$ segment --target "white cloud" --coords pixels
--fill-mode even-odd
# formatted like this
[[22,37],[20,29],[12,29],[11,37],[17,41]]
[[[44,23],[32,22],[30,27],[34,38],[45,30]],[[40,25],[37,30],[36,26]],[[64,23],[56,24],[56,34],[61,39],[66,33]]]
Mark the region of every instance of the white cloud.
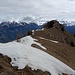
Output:
[[40,16],[51,18],[62,19],[60,20],[67,19],[75,19],[74,17],[75,15],[74,16],[75,10],[74,11],[75,7],[75,0],[0,0],[0,17],[2,17],[2,18],[6,16],[17,16],[15,17],[20,16],[25,16],[29,15]]

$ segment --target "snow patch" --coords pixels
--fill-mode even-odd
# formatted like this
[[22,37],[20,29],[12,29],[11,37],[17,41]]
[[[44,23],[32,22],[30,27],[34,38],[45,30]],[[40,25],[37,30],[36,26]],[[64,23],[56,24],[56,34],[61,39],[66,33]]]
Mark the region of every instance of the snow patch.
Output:
[[36,39],[31,38],[33,37],[28,36],[26,37],[25,37],[21,39],[21,43],[23,43],[25,45],[32,46],[30,45],[35,44],[46,50],[48,50],[39,43],[34,41],[39,41]]
[[56,43],[60,43],[58,41],[51,40],[49,41]]
[[53,42],[54,43],[60,43],[57,41],[51,40],[41,37],[38,38],[42,39]]

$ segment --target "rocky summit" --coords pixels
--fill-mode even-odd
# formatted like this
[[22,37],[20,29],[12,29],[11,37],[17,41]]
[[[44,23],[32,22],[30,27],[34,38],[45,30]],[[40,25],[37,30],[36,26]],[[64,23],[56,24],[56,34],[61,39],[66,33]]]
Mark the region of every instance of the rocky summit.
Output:
[[44,25],[44,28],[50,29],[51,28],[57,28],[59,30],[64,31],[65,29],[64,30],[64,25],[59,23],[57,20],[53,20],[48,22]]

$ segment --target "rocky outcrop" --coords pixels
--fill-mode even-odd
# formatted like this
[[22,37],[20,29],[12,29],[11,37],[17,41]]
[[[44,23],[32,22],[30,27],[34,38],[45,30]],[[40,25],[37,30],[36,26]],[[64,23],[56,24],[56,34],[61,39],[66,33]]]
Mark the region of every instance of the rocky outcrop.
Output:
[[63,24],[61,24],[57,21],[55,20],[51,20],[53,21],[47,22],[44,26],[44,28],[50,29],[51,28],[55,28],[59,30],[64,31],[65,30]]

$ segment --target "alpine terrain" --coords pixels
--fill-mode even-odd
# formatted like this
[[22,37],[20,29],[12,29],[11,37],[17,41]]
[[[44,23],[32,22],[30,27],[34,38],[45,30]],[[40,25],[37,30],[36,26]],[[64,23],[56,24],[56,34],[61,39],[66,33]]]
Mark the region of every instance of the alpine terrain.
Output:
[[75,75],[75,0],[0,0],[0,75]]
[[55,20],[51,20],[53,21],[50,21],[44,24],[44,28],[40,30],[35,30],[31,32],[24,37],[22,38],[20,37],[15,40],[11,42],[5,43],[0,43],[0,75],[75,75],[75,36],[69,33],[64,29],[64,25],[59,23],[59,22]]

